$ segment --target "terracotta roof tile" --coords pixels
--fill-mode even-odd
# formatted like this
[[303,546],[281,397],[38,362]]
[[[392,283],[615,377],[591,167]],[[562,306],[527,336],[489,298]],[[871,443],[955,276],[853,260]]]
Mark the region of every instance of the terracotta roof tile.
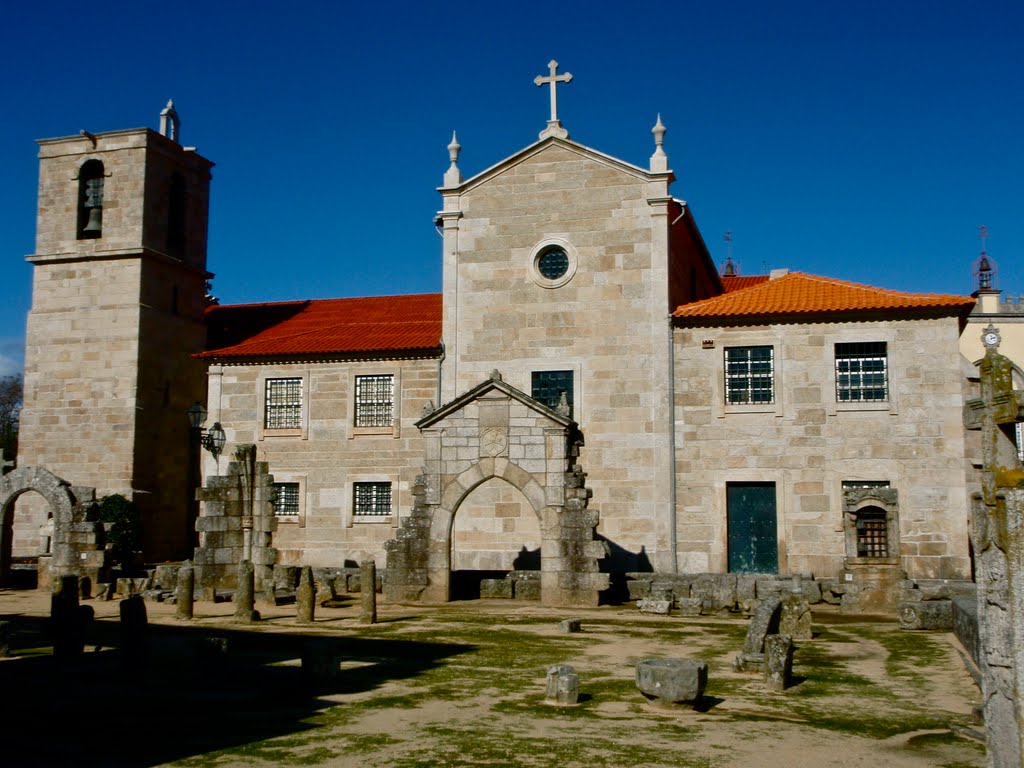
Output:
[[769,275],[760,275],[740,276],[737,275],[733,276],[722,276],[721,279],[725,292],[730,292],[743,289],[751,286],[766,282],[770,279]]
[[213,306],[207,310],[208,339],[207,350],[197,356],[203,358],[234,358],[390,352],[431,351],[440,347],[442,316],[442,294],[420,294],[400,296],[330,299],[254,304]]
[[896,312],[946,311],[949,315],[967,312],[975,301],[968,297],[940,294],[909,293],[883,289],[835,279],[795,272],[779,277],[734,290],[713,298],[678,306],[673,315],[678,318],[699,319],[734,319],[801,314],[874,313],[881,311]]

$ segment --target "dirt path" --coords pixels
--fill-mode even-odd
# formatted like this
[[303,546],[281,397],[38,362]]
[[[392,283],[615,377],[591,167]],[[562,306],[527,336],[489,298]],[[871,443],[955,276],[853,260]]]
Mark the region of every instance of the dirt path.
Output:
[[[562,766],[566,768],[692,766],[779,768],[850,766],[905,768],[982,766],[985,758],[977,742],[962,735],[972,729],[971,709],[979,696],[948,633],[900,633],[891,622],[841,620],[829,609],[815,611],[815,639],[799,645],[794,668],[798,684],[784,693],[769,693],[755,675],[733,672],[730,661],[741,645],[747,623],[741,619],[651,617],[624,606],[570,612],[583,620],[583,634],[562,635],[557,622],[571,614],[522,602],[484,601],[437,607],[380,606],[377,626],[359,625],[357,601],[321,611],[313,628],[295,626],[293,605],[264,609],[264,621],[254,628],[230,623],[231,604],[197,604],[195,620],[184,625],[173,619],[173,606],[147,603],[153,643],[148,665],[128,684],[113,671],[124,670],[117,651],[88,649],[86,657],[96,670],[80,669],[74,705],[41,694],[24,703],[38,710],[11,725],[16,748],[18,723],[48,722],[74,713],[82,722],[78,765],[272,766],[289,764],[405,768],[417,766]],[[657,710],[645,702],[632,683],[636,660],[654,657],[701,658],[709,663],[708,707],[702,712]],[[69,672],[49,669],[45,649],[15,648],[15,657],[0,660],[0,683],[7,692],[46,684],[46,673],[66,681]],[[302,689],[301,648],[313,636],[328,639],[343,650],[338,682]],[[0,590],[0,618],[23,626],[22,638],[33,637],[49,607],[47,594]],[[574,708],[554,708],[542,704],[546,666],[561,662],[573,664],[580,678],[581,703]],[[195,656],[183,651],[209,636],[229,638],[231,667],[194,676]],[[108,742],[89,735],[103,722],[117,723],[117,732],[146,732],[141,750],[103,752]],[[114,643],[119,602],[90,602],[107,643]],[[29,756],[77,754],[35,741]],[[11,765],[56,765],[28,760]],[[90,708],[108,708],[102,717]]]

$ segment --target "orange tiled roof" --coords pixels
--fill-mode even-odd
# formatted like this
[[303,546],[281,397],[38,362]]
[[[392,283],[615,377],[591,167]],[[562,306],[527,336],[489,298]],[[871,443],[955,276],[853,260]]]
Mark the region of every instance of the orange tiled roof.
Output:
[[391,352],[408,352],[434,350],[440,347],[442,316],[442,294],[419,294],[399,296],[311,300],[273,303],[213,306],[207,310],[208,340],[206,351],[197,356],[203,358],[233,358]]
[[733,319],[810,314],[829,315],[837,313],[868,313],[905,311],[910,313],[943,311],[948,314],[966,313],[974,304],[974,300],[968,297],[940,294],[906,293],[796,272],[729,292],[713,298],[682,305],[672,314],[679,318]]
[[744,276],[735,275],[731,276],[722,276],[721,279],[725,292],[730,292],[743,289],[751,286],[766,282],[770,279],[768,275],[758,275]]

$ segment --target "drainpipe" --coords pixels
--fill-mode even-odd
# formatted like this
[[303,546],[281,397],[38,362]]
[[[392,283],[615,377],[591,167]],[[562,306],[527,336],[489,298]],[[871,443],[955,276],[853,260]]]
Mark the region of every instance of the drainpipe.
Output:
[[678,550],[677,533],[677,501],[678,495],[676,465],[676,432],[674,396],[675,392],[674,379],[674,337],[672,315],[668,315],[668,397],[669,401],[668,418],[670,449],[669,461],[670,475],[670,508],[669,513],[670,535],[670,550],[672,562],[671,572],[676,575],[679,571],[677,554]]

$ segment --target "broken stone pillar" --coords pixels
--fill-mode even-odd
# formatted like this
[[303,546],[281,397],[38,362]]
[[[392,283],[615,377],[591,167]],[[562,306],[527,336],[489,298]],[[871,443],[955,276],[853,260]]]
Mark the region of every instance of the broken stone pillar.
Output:
[[779,692],[783,691],[791,685],[794,647],[791,637],[779,634],[772,634],[765,637],[764,652],[764,680],[766,687],[770,690]]
[[79,627],[79,581],[77,576],[61,576],[51,597],[51,619],[53,634],[53,647],[54,657],[62,661],[72,660],[80,656],[84,648],[84,639]]
[[573,667],[565,664],[551,665],[547,671],[545,703],[557,705],[575,705],[578,701],[578,677]]
[[373,559],[361,562],[360,571],[360,577],[361,585],[360,589],[362,613],[360,619],[361,623],[375,624],[377,620],[376,585],[376,565]]
[[639,690],[656,706],[667,708],[696,708],[707,685],[708,668],[706,663],[693,660],[669,659],[649,659],[638,662],[636,666],[636,684]]
[[194,586],[195,587],[194,570],[187,561],[184,565],[178,569],[176,585],[176,618],[180,620],[191,620],[193,616]]
[[778,634],[786,635],[795,640],[812,640],[812,616],[810,606],[802,594],[790,594],[782,597]]
[[122,600],[119,607],[121,639],[121,651],[124,658],[131,660],[138,660],[144,658],[148,650],[148,622],[145,602],[141,595],[133,595]]
[[734,667],[737,671],[760,671],[764,662],[764,644],[766,635],[778,633],[782,602],[781,597],[773,596],[759,600],[756,604],[753,612],[742,652],[735,658]]
[[306,566],[301,569],[298,586],[296,591],[297,623],[308,624],[314,622],[316,598],[316,590],[313,578],[312,568]]
[[237,584],[234,599],[235,604],[234,621],[238,623],[251,623],[260,620],[260,613],[254,609],[255,592],[254,579],[254,567],[251,561],[244,560],[239,563],[237,571]]

